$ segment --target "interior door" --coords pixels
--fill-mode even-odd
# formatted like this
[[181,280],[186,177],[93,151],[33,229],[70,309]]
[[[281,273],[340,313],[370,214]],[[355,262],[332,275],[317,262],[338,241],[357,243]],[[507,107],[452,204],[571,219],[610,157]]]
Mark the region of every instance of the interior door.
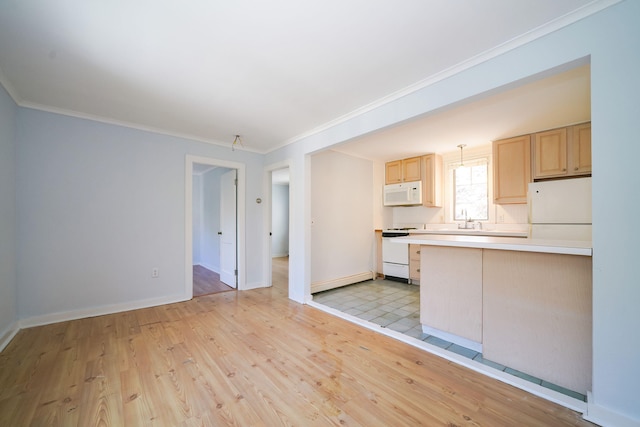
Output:
[[221,187],[220,196],[220,279],[223,283],[237,289],[237,284],[236,263],[237,259],[236,242],[237,231],[236,216],[236,170],[234,169],[223,174],[220,183]]

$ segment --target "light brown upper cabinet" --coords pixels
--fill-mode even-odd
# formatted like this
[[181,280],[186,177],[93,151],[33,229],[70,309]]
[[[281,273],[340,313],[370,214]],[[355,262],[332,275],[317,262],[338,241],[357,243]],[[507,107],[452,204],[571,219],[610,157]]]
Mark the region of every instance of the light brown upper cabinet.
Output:
[[571,141],[570,139],[571,153],[569,167],[570,171],[574,174],[591,174],[592,170],[591,151],[591,122],[577,125],[571,127]]
[[531,139],[530,135],[524,135],[493,142],[494,195],[494,203],[499,204],[522,204],[527,202],[527,197],[528,185],[531,180]]
[[591,128],[590,123],[583,124],[540,132],[533,135],[533,157],[534,179],[539,179],[577,175],[583,175],[591,173]]
[[442,178],[443,172],[443,165],[442,156],[435,154],[429,154],[422,157],[422,166],[423,176],[422,180],[423,192],[423,206],[432,207],[438,207],[442,206],[442,188],[443,182]]
[[427,154],[427,155],[386,162],[385,167],[385,184],[395,184],[405,182],[422,181],[423,201],[423,206],[432,207],[438,207],[442,206],[442,186],[443,182],[442,177],[443,169],[442,156],[435,154]]
[[421,157],[414,157],[405,159],[393,161],[385,163],[385,184],[394,184],[404,182],[420,181],[422,177],[422,172],[421,165],[422,167]]
[[543,178],[567,175],[567,128],[561,128],[533,134],[534,178]]
[[421,180],[422,176],[422,166],[421,157],[415,157],[402,160],[403,178],[405,182],[417,181]]
[[385,165],[385,184],[392,184],[401,183],[403,179],[402,174],[402,160],[397,160],[395,161],[387,162]]

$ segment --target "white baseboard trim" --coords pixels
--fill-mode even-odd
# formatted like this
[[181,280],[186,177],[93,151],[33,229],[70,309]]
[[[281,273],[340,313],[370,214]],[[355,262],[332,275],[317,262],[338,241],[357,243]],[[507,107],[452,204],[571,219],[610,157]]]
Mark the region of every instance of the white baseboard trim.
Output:
[[277,258],[289,256],[289,253],[287,252],[283,253],[272,253],[272,258]]
[[184,295],[177,295],[150,299],[134,301],[123,303],[89,308],[70,311],[54,313],[22,319],[19,322],[20,329],[28,328],[66,321],[92,317],[145,308],[161,305],[185,301],[189,299]]
[[470,349],[477,352],[482,353],[482,344],[478,342],[453,334],[434,328],[427,326],[423,324],[422,329],[423,333],[437,337],[450,342]]
[[266,287],[264,283],[262,282],[254,282],[252,283],[245,283],[245,285],[241,291],[255,289],[262,288]]
[[593,397],[590,392],[588,392],[587,405],[587,409],[583,416],[585,420],[589,421],[601,426],[632,427],[640,427],[640,420],[629,418],[617,412],[614,412],[607,408],[596,404],[593,401]]
[[3,351],[19,331],[20,327],[18,322],[14,322],[14,323],[10,325],[7,329],[4,330],[0,336],[0,352]]
[[353,275],[329,280],[325,281],[317,282],[311,284],[311,293],[314,293],[323,291],[364,281],[369,280],[375,278],[375,272],[369,271]]

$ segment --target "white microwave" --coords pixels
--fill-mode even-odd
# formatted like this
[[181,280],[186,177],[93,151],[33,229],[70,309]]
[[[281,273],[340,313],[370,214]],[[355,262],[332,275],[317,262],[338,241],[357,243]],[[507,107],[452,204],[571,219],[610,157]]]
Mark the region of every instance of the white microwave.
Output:
[[413,182],[408,182],[396,184],[385,185],[384,188],[383,201],[384,206],[413,206],[422,204],[422,181],[415,181]]

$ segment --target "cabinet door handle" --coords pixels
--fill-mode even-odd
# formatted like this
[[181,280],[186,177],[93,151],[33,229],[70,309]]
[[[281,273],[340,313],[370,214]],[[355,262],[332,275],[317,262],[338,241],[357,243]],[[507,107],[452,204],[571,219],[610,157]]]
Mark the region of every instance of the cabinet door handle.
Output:
[[579,167],[575,167],[574,170],[577,171],[579,170]]
[[419,268],[415,271],[420,272],[420,268]]
[[566,168],[563,168],[562,171],[566,171]]
[[418,251],[415,253],[420,254],[421,253],[420,250],[416,250]]

